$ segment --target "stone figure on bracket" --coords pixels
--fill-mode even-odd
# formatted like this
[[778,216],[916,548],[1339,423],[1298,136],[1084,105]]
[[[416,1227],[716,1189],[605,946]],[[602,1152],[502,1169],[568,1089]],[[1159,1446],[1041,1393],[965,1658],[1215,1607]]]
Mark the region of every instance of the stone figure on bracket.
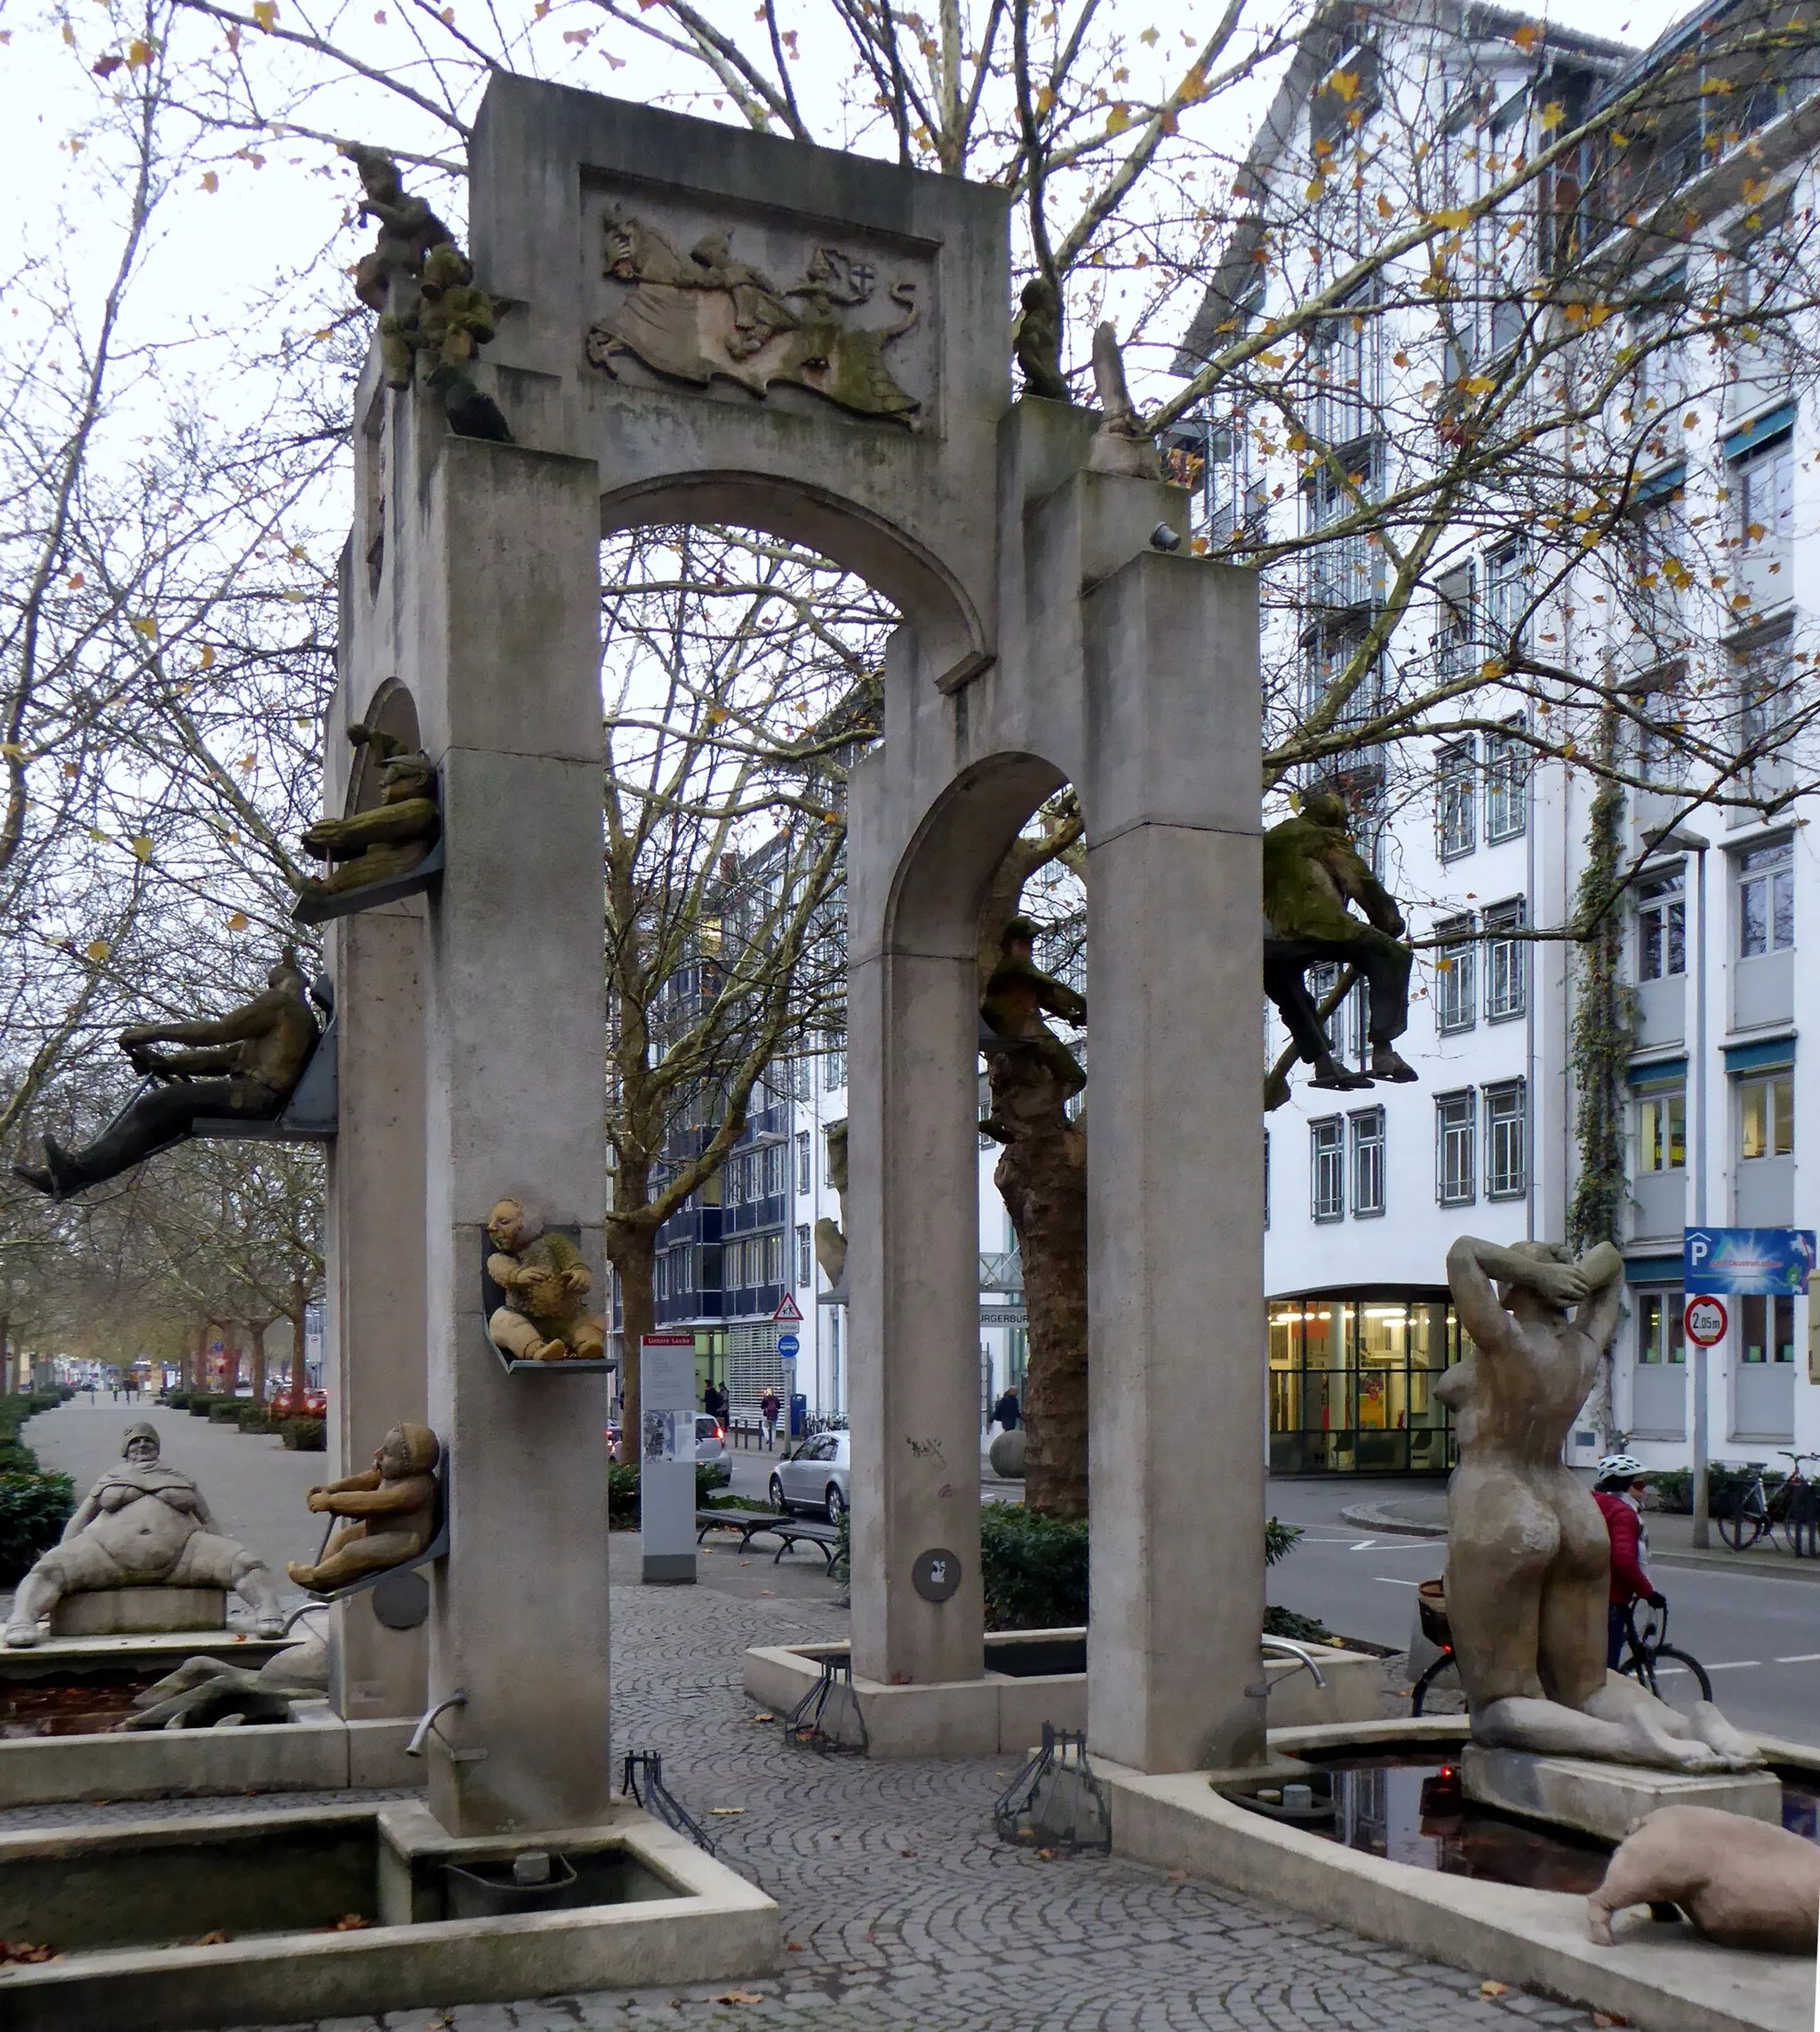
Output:
[[441,1455],[437,1436],[425,1426],[403,1421],[387,1431],[368,1471],[309,1490],[307,1507],[313,1512],[357,1520],[335,1533],[315,1564],[289,1564],[286,1573],[294,1583],[313,1592],[328,1592],[358,1580],[408,1564],[427,1549],[435,1532],[436,1488],[434,1472]]
[[[198,1119],[270,1121],[281,1114],[318,1044],[321,1034],[293,947],[286,946],[260,996],[220,1019],[130,1028],[117,1040],[137,1073],[165,1083],[140,1093],[100,1135],[81,1150],[68,1152],[48,1132],[44,1136],[44,1164],[14,1164],[14,1174],[36,1189],[61,1201],[117,1176],[190,1132]],[[174,1052],[155,1049],[166,1044],[187,1047]]]
[[573,1242],[564,1236],[547,1231],[540,1217],[516,1197],[497,1203],[489,1219],[488,1236],[494,1247],[486,1262],[487,1274],[506,1295],[506,1302],[493,1311],[488,1322],[488,1336],[497,1348],[517,1361],[555,1362],[570,1359],[601,1360],[605,1353],[604,1323],[583,1303],[593,1279]]
[[329,1661],[325,1637],[312,1633],[268,1659],[256,1670],[244,1669],[208,1655],[193,1656],[133,1700],[134,1712],[118,1725],[124,1731],[286,1723],[291,1719],[291,1702],[324,1699],[329,1686]]
[[[1410,1083],[1419,1076],[1393,1048],[1407,1026],[1411,949],[1403,940],[1406,925],[1400,909],[1352,842],[1346,802],[1335,792],[1305,795],[1298,813],[1267,829],[1263,839],[1263,906],[1265,923],[1264,986],[1289,1029],[1299,1057],[1314,1068],[1312,1084],[1345,1091],[1369,1086],[1377,1079]],[[1370,1069],[1355,1074],[1336,1060],[1304,979],[1308,965],[1323,960],[1354,969],[1366,981],[1369,1000]],[[1352,914],[1355,904],[1367,922]]]
[[632,356],[659,374],[704,388],[717,378],[732,380],[762,400],[773,385],[799,385],[857,414],[913,424],[922,404],[901,388],[885,363],[884,348],[916,325],[915,283],[901,278],[888,292],[902,316],[883,326],[859,325],[838,315],[869,303],[875,291],[874,265],[835,246],[816,246],[799,282],[782,289],[761,270],[734,257],[726,232],[706,235],[683,257],[661,232],[635,216],[609,214],[604,222],[606,277],[632,286],[623,303],[590,328],[586,347],[590,362],[614,376],[621,356]]
[[827,1181],[837,1196],[841,1216],[839,1223],[826,1214],[818,1218],[814,1228],[814,1248],[817,1260],[827,1279],[831,1292],[843,1294],[848,1242],[844,1228],[846,1214],[845,1198],[848,1182],[848,1123],[844,1120],[827,1124],[825,1130]]
[[1051,401],[1072,403],[1073,394],[1060,367],[1061,319],[1059,295],[1053,283],[1040,275],[1024,284],[1014,345],[1015,356],[1026,393]]
[[356,144],[344,144],[341,152],[353,161],[363,185],[362,217],[377,220],[380,229],[375,247],[355,268],[355,290],[362,301],[379,313],[379,338],[387,385],[399,390],[412,385],[419,355],[425,356],[424,386],[441,401],[451,429],[461,435],[509,443],[510,430],[495,402],[478,389],[467,370],[481,346],[491,340],[504,304],[475,285],[472,268],[447,228],[423,200],[405,193],[396,162],[386,153]]
[[1473,1352],[1436,1382],[1435,1394],[1455,1412],[1460,1460],[1449,1485],[1446,1606],[1476,1745],[1695,1772],[1750,1770],[1762,1757],[1707,1701],[1686,1717],[1606,1665],[1610,1541],[1593,1499],[1561,1460],[1562,1448],[1619,1318],[1624,1266],[1616,1247],[1601,1243],[1577,1262],[1563,1247],[1529,1242],[1505,1246],[1463,1236],[1449,1251],[1449,1284]]
[[[1086,1086],[1086,1075],[1071,1051],[1042,1019],[1045,1010],[1077,1026],[1087,1022],[1087,1004],[1074,989],[1036,967],[1032,957],[1038,927],[1027,917],[1013,916],[1002,935],[999,956],[979,1004],[982,1020],[994,1041],[987,1051],[1034,1058],[1049,1072],[1064,1102]],[[1009,1141],[1008,1125],[1000,1120],[997,1108],[980,1123],[981,1133]]]
[[356,724],[348,728],[349,741],[357,748],[363,747],[382,764],[382,796],[379,805],[348,817],[320,819],[301,836],[301,846],[311,855],[336,865],[326,877],[304,881],[295,913],[300,922],[313,922],[323,901],[411,874],[427,857],[441,835],[441,820],[435,766],[421,750],[409,749],[395,736]]
[[160,1463],[161,1444],[155,1426],[140,1421],[125,1428],[122,1462],[100,1477],[65,1527],[60,1541],[36,1562],[18,1587],[4,1634],[9,1648],[31,1647],[40,1641],[38,1625],[66,1596],[105,1590],[163,1588],[236,1591],[254,1613],[259,1635],[276,1635],[283,1622],[275,1582],[264,1564],[244,1547],[219,1532],[206,1502],[191,1477]]

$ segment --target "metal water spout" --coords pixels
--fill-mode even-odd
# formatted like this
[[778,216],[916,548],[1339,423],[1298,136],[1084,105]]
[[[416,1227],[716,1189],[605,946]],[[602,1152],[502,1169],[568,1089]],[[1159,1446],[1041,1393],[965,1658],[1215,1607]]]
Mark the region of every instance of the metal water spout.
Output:
[[1266,1652],[1292,1656],[1311,1673],[1318,1688],[1324,1688],[1325,1682],[1320,1670],[1308,1651],[1293,1640],[1266,1635],[1261,1640],[1262,1648]]
[[427,1740],[440,1714],[454,1708],[465,1707],[467,1699],[465,1692],[458,1690],[431,1707],[419,1720],[405,1748],[404,1754],[412,1757],[421,1757],[425,1753]]

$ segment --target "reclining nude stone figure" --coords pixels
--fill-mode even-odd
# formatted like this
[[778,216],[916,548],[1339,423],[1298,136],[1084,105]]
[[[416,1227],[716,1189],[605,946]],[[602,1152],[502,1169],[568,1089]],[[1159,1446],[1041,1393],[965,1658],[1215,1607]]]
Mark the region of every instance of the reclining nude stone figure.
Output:
[[1436,1384],[1436,1394],[1456,1412],[1460,1460],[1449,1485],[1447,1610],[1474,1741],[1484,1746],[1696,1772],[1752,1769],[1763,1758],[1709,1701],[1685,1716],[1605,1664],[1610,1543],[1600,1509],[1561,1459],[1562,1444],[1592,1384],[1600,1354],[1618,1323],[1624,1261],[1610,1244],[1600,1244],[1575,1263],[1567,1250],[1540,1242],[1503,1246],[1464,1236],[1448,1252],[1449,1280],[1463,1327],[1475,1348]]
[[312,1592],[325,1592],[410,1562],[427,1549],[435,1531],[435,1484],[434,1471],[441,1454],[436,1435],[424,1426],[402,1421],[386,1434],[369,1470],[308,1491],[308,1509],[357,1520],[334,1534],[315,1564],[289,1563],[286,1573],[294,1583]]
[[4,1636],[9,1648],[30,1647],[39,1642],[38,1624],[67,1594],[150,1586],[232,1589],[253,1610],[259,1635],[275,1635],[283,1626],[275,1580],[261,1561],[239,1543],[218,1532],[207,1504],[190,1477],[159,1462],[160,1441],[155,1427],[140,1421],[125,1429],[122,1463],[101,1476],[66,1525],[60,1541],[36,1562],[18,1587]]

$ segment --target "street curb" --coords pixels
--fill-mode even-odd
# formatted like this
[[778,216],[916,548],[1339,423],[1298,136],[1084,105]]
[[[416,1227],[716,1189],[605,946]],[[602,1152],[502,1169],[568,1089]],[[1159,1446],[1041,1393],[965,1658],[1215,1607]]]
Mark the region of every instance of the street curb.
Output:
[[1397,1517],[1392,1514],[1362,1506],[1341,1511],[1341,1522],[1380,1533],[1444,1540],[1447,1534],[1445,1524],[1427,1524]]
[[[1752,1578],[1820,1583],[1820,1560],[1784,1559],[1778,1555],[1733,1554],[1717,1549],[1650,1548],[1651,1565],[1694,1571],[1728,1572]],[[1396,1535],[1445,1540],[1446,1526],[1425,1524],[1364,1505],[1342,1510],[1343,1523],[1385,1535]]]

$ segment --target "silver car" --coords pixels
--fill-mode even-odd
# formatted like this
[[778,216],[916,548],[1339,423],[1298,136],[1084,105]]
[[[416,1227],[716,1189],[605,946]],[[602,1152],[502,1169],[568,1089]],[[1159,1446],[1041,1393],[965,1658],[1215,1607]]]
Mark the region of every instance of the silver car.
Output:
[[834,1525],[850,1509],[850,1436],[846,1431],[826,1432],[810,1438],[777,1463],[769,1484],[772,1507],[786,1515],[799,1511],[819,1512]]
[[730,1482],[730,1464],[726,1453],[723,1428],[713,1416],[698,1412],[695,1418],[695,1459],[698,1468],[706,1466],[712,1470],[708,1478],[714,1486],[727,1486]]

